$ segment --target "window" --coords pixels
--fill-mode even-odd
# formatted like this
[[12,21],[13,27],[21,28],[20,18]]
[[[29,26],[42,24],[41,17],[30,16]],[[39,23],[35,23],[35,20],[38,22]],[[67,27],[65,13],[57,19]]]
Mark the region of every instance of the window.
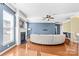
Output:
[[13,15],[5,10],[3,10],[3,45],[9,44],[10,43],[14,41],[14,15]]

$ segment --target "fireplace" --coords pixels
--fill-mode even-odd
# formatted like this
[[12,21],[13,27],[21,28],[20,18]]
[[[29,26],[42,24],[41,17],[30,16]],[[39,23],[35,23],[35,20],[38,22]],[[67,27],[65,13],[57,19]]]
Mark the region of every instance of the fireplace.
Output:
[[21,32],[21,44],[22,44],[26,43],[25,34],[25,32]]

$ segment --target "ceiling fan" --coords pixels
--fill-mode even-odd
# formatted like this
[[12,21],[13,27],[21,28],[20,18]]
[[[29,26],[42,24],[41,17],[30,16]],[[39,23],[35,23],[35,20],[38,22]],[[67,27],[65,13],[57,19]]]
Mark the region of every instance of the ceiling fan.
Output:
[[46,19],[49,21],[51,20],[49,19],[53,19],[55,18],[50,15],[46,15],[47,16],[43,17],[43,20],[47,20]]

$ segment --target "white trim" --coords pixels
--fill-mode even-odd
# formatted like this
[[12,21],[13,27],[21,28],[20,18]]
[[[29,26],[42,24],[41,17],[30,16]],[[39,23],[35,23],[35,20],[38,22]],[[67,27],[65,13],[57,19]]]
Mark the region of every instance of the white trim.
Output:
[[72,20],[67,20],[62,23],[65,23],[70,22]]
[[31,22],[28,23],[54,23],[56,22],[48,21],[35,21]]
[[54,23],[56,22],[50,21],[27,21],[30,23]]
[[15,12],[16,12],[16,8],[10,3],[4,3]]
[[72,41],[75,43],[79,43],[79,41]]
[[26,22],[27,21],[27,17],[24,17],[20,11],[19,12],[19,18]]
[[16,46],[16,44],[14,44],[14,45],[7,49],[2,52],[0,52],[0,56],[1,55],[6,52],[12,48]]
[[79,41],[69,39],[70,41],[75,43],[79,43]]

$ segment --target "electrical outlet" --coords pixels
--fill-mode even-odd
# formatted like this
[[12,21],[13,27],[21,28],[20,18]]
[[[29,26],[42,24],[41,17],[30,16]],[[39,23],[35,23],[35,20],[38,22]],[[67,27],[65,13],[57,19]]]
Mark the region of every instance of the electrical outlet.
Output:
[[7,45],[8,48],[10,45]]

